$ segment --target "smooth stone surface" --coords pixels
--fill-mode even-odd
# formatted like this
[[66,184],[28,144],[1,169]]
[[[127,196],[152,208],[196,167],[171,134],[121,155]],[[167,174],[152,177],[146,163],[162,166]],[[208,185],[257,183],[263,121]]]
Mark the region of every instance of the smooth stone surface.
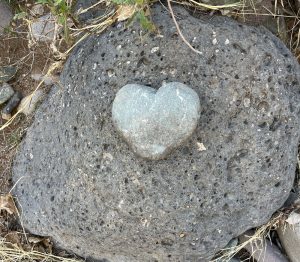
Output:
[[[153,8],[153,19],[160,34],[143,34],[138,23],[126,28],[125,23],[116,25],[99,36],[93,36],[79,45],[66,63],[61,79],[61,86],[54,87],[46,100],[37,110],[33,124],[29,129],[16,157],[13,168],[13,183],[23,177],[16,185],[14,194],[22,208],[22,220],[25,227],[33,233],[52,237],[57,245],[71,250],[84,257],[114,261],[207,261],[217,251],[226,246],[229,240],[252,228],[267,222],[274,211],[284,203],[293,184],[296,167],[300,124],[299,66],[291,53],[278,38],[265,29],[246,26],[224,17],[194,18],[181,8],[174,6],[174,11],[183,34],[203,55],[196,54],[186,46],[180,38],[168,11],[159,5]],[[119,89],[129,83],[148,85],[157,90],[163,81],[170,82],[178,81],[192,87],[199,96],[202,110],[196,130],[187,142],[172,152],[166,160],[152,161],[144,160],[136,156],[115,130],[111,116],[112,104]]]
[[35,16],[39,16],[43,15],[45,10],[44,9],[44,5],[42,4],[36,4],[33,6],[32,7],[30,11],[31,11],[31,15],[32,14]]
[[169,153],[180,145],[184,141],[191,136],[197,125],[200,115],[200,102],[197,93],[187,86],[178,82],[173,82],[164,85],[157,90],[147,86],[133,84],[129,84],[121,88],[118,92],[112,106],[112,119],[117,129],[128,143],[135,153],[144,158],[154,160],[166,158]]
[[8,101],[6,105],[4,106],[2,110],[1,115],[3,119],[8,120],[12,117],[13,112],[17,107],[23,97],[23,95],[18,91],[16,91],[13,95]]
[[16,91],[2,110],[2,112],[4,115],[8,115],[12,113],[17,106],[18,106],[20,102],[23,97],[23,95],[18,91]]
[[228,242],[228,243],[225,248],[229,249],[232,248],[236,247],[238,244],[238,238],[234,238],[232,239]]
[[13,66],[0,66],[0,84],[8,81],[12,79],[15,75],[17,71],[17,67]]
[[8,4],[2,1],[0,1],[0,35],[4,33],[5,29],[9,26],[13,17],[13,14]]
[[18,111],[21,110],[23,111],[21,112],[28,116],[32,114],[35,110],[38,103],[39,102],[40,102],[44,95],[44,91],[40,89],[34,92],[33,95],[29,95],[23,98],[20,103],[18,107]]
[[[282,245],[284,249],[287,254],[290,261],[293,262],[300,262],[300,248],[299,250],[300,244],[300,223],[295,224],[291,225],[285,223],[279,227],[277,231],[278,234]],[[300,221],[300,214],[298,214],[299,218]]]
[[4,84],[0,84],[0,105],[6,102],[7,101],[13,96],[14,92],[13,88],[8,84],[6,83],[2,83]]
[[49,13],[36,19],[31,25],[31,32],[33,37],[38,41],[49,41],[53,40],[55,32],[55,17]]
[[[255,239],[244,247],[255,261],[260,262],[289,262],[289,261],[286,256],[282,254],[278,247],[267,239]],[[249,240],[249,238],[253,236],[255,232],[253,230],[249,230],[239,237],[240,244],[241,243],[243,243]]]

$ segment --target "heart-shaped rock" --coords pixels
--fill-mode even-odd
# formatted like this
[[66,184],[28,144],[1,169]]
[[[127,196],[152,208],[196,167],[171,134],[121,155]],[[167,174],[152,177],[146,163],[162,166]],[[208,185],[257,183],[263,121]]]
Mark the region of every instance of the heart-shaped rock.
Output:
[[177,82],[173,82],[164,85],[157,90],[150,87],[136,84],[128,84],[121,88],[114,99],[112,110],[112,116],[115,126],[136,154],[144,158],[154,160],[165,158],[173,149],[177,147],[189,137],[195,129],[200,115],[200,101],[196,92],[184,84]]

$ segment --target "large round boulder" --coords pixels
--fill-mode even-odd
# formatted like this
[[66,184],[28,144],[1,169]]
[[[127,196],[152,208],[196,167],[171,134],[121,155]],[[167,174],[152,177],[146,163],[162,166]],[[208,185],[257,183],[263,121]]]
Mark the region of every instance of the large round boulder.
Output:
[[[224,17],[194,18],[182,8],[174,8],[176,18],[185,37],[201,54],[197,54],[183,43],[167,10],[158,4],[151,13],[158,32],[145,35],[138,23],[127,27],[121,22],[101,35],[90,37],[76,48],[66,63],[61,79],[61,84],[54,87],[46,100],[39,109],[15,160],[13,170],[13,180],[17,183],[14,192],[22,211],[22,221],[26,229],[35,234],[51,236],[58,245],[82,256],[113,261],[206,261],[232,238],[251,228],[265,223],[276,210],[281,207],[288,196],[294,179],[300,125],[299,121],[300,111],[299,67],[292,55],[282,42],[265,29],[246,26]],[[196,130],[188,140],[162,160],[146,160],[137,156],[119,134],[112,121],[112,104],[118,91],[127,84],[147,85],[157,89],[165,82],[181,82],[192,88],[200,97],[201,115]]]

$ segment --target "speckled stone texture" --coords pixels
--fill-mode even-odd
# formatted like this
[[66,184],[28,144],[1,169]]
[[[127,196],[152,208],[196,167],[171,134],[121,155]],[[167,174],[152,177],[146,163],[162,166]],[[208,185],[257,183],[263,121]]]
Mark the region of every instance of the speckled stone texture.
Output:
[[[16,185],[14,192],[22,209],[22,220],[25,227],[35,234],[51,236],[59,246],[69,249],[82,256],[113,261],[206,261],[215,252],[226,245],[230,239],[253,227],[260,225],[268,220],[272,213],[282,205],[288,196],[294,177],[300,125],[299,121],[300,109],[299,67],[289,50],[275,37],[265,29],[245,26],[237,23],[228,18],[214,17],[195,19],[182,8],[174,7],[178,22],[184,35],[203,55],[196,54],[186,46],[178,36],[175,26],[166,9],[158,5],[153,8],[153,19],[160,33],[143,35],[138,24],[125,28],[125,24],[119,24],[102,34],[88,39],[76,48],[66,64],[61,79],[62,87],[55,87],[39,109],[15,160],[13,170],[13,182],[22,178]],[[138,158],[118,134],[111,119],[112,103],[119,89],[129,83],[143,84],[158,89],[164,81],[186,83],[199,95],[202,111],[197,128],[189,140],[171,154],[166,160],[148,161]]]
[[118,92],[112,106],[112,119],[116,128],[128,143],[129,145],[138,156],[151,160],[165,159],[172,151],[189,138],[195,129],[199,120],[200,114],[200,103],[198,95],[194,90],[183,84],[178,82],[173,82],[169,83],[165,83],[157,90],[147,86],[133,84],[129,84],[121,88]]

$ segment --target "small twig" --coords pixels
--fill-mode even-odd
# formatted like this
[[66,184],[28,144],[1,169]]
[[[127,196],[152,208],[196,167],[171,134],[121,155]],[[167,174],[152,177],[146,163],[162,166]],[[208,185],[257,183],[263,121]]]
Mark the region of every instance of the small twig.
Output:
[[182,33],[177,22],[171,5],[171,0],[167,0],[168,6],[170,12],[175,25],[179,35],[187,46],[196,53],[198,54],[202,54],[202,52],[199,52],[201,51],[195,49],[185,38]]
[[91,9],[92,9],[98,5],[103,3],[106,1],[103,0],[101,0],[96,3],[92,5],[85,9],[81,10],[78,11],[77,15],[79,15],[85,13]]

